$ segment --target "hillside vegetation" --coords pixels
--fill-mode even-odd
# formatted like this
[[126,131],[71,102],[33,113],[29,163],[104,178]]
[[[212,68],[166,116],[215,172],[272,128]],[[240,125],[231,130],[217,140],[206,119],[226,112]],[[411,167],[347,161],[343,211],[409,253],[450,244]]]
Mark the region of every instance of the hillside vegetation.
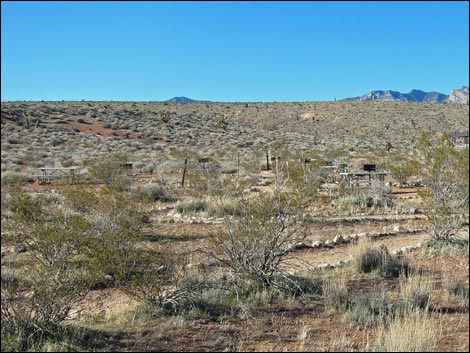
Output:
[[[469,148],[463,144],[455,145],[448,134],[455,131],[468,131],[469,105],[423,103],[345,101],[337,102],[250,103],[174,102],[4,102],[1,106],[1,199],[2,351],[417,351],[469,351]],[[78,180],[58,175],[41,180],[40,167],[78,167]],[[361,176],[366,165],[376,171]],[[344,171],[360,173],[345,176]]]

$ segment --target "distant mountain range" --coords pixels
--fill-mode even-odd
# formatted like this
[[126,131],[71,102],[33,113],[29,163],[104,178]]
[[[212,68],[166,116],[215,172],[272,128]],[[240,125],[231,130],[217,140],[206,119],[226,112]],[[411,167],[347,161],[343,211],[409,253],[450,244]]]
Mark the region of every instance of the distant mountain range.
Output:
[[449,95],[437,92],[427,92],[420,90],[413,89],[407,94],[396,91],[389,90],[383,91],[382,90],[372,91],[359,97],[347,98],[342,100],[351,101],[396,101],[419,102],[446,103],[469,104],[469,87],[464,86],[460,89],[453,89]]
[[181,97],[174,97],[164,102],[169,102],[184,103],[195,102],[199,102],[198,100],[194,100],[183,96]]
[[[343,101],[394,101],[417,102],[444,103],[445,104],[469,104],[469,87],[465,86],[459,89],[452,89],[449,95],[433,91],[431,92],[427,92],[420,90],[414,89],[407,93],[402,93],[398,91],[388,90],[380,90],[372,91],[361,96],[343,99]],[[194,102],[209,102],[207,101],[196,100],[183,96],[179,97],[174,97],[163,102],[189,103]]]
[[447,101],[449,103],[465,104],[469,104],[469,87],[464,86],[460,89],[453,89]]

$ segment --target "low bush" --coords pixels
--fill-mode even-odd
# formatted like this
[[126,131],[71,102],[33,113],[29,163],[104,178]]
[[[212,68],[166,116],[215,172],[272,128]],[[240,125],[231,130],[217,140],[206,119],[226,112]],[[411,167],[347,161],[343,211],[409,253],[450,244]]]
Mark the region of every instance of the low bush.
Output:
[[325,301],[327,307],[335,311],[342,311],[348,308],[350,301],[350,294],[348,290],[347,285],[345,280],[341,278],[328,278],[323,281],[323,294]]
[[468,308],[469,304],[469,287],[465,279],[460,278],[454,274],[446,274],[444,277],[443,285],[445,289],[449,296],[450,300],[460,306]]
[[347,321],[355,323],[365,327],[374,327],[384,323],[386,321],[386,317],[390,314],[392,308],[388,301],[385,291],[380,290],[366,293],[362,293],[353,297],[348,305],[347,310],[344,317]]
[[165,202],[172,202],[176,200],[172,197],[171,197],[168,189],[162,186],[160,186],[156,184],[148,184],[141,188],[140,191],[143,196],[147,198],[152,202],[158,201]]
[[360,240],[351,250],[353,258],[353,267],[360,273],[366,273],[375,272],[384,277],[398,277],[402,272],[407,273],[410,268],[408,259],[402,255],[391,255],[386,247],[382,244],[377,247],[371,247],[371,240],[362,238]]
[[400,289],[400,304],[404,310],[413,311],[417,309],[428,309],[431,303],[434,287],[430,277],[415,271],[413,271],[407,275],[403,274],[399,279]]
[[463,254],[469,255],[469,239],[454,237],[450,238],[444,239],[431,238],[424,241],[420,249],[423,253],[431,257],[436,256]]
[[189,200],[178,202],[175,208],[176,211],[181,214],[190,214],[200,212],[206,212],[209,206],[208,201],[204,199],[191,199],[193,200]]

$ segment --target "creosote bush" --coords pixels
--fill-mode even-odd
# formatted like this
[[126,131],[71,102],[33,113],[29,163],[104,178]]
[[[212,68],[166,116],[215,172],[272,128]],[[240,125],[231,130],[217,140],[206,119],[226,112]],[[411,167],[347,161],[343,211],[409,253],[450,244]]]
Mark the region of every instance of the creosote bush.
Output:
[[255,281],[266,287],[279,285],[275,278],[285,275],[281,269],[281,265],[289,258],[290,251],[293,246],[306,238],[305,225],[302,219],[305,210],[311,199],[311,195],[307,192],[308,184],[302,189],[291,190],[287,188],[284,171],[280,168],[275,171],[275,181],[273,187],[273,193],[265,193],[252,198],[240,198],[239,214],[224,216],[225,230],[212,234],[211,239],[215,249],[212,255],[235,274]]
[[20,275],[13,264],[5,268],[2,263],[2,292],[1,299],[2,335],[19,334],[29,341],[23,343],[25,348],[29,347],[44,336],[52,335],[71,312],[72,308],[82,300],[90,288],[88,272],[75,257],[86,250],[86,232],[90,226],[84,217],[78,214],[62,213],[50,205],[48,198],[39,196],[34,198],[18,190],[11,190],[7,207],[11,213],[10,217],[2,222],[2,243],[14,245],[27,253]]
[[132,194],[109,191],[98,194],[93,194],[80,190],[71,191],[57,196],[29,195],[18,189],[12,187],[2,201],[10,216],[2,221],[2,245],[12,245],[23,252],[21,263],[21,274],[15,263],[17,256],[12,257],[10,266],[5,266],[2,262],[2,337],[14,334],[21,335],[31,341],[22,343],[28,348],[43,337],[55,334],[64,320],[68,319],[71,312],[92,288],[103,286],[125,286],[131,281],[139,266],[145,268],[149,264],[142,264],[143,252],[137,245],[142,238],[141,230],[145,215]]
[[93,164],[88,167],[89,173],[97,182],[103,182],[112,189],[118,191],[124,191],[130,186],[131,181],[127,175],[126,163],[128,162],[128,158],[125,154],[113,153],[115,154],[105,155],[101,157]]
[[414,155],[414,160],[418,167],[418,171],[426,188],[420,194],[425,205],[424,211],[429,223],[427,230],[431,237],[440,240],[447,240],[455,236],[464,223],[468,220],[469,198],[469,167],[468,150],[457,150],[453,145],[448,135],[434,136],[428,133],[424,133],[418,142]]
[[126,282],[123,286],[127,293],[141,301],[163,309],[166,313],[176,314],[195,307],[200,300],[200,296],[203,289],[207,288],[207,282],[200,276],[187,266],[186,255],[174,253],[167,250],[153,250],[141,250],[132,252],[133,263]]

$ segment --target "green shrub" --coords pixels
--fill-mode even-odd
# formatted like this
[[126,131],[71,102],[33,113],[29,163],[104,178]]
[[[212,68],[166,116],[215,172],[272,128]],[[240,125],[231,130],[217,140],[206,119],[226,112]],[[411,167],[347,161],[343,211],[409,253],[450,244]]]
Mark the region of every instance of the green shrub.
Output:
[[[91,271],[94,275],[98,285],[121,285],[127,281],[135,266],[136,261],[135,257],[139,255],[139,251],[137,245],[143,238],[142,229],[146,220],[146,216],[140,203],[135,200],[132,195],[124,193],[111,193],[101,196],[100,202],[95,205],[95,210],[86,216],[90,226],[87,232],[87,251],[84,252],[90,261]],[[108,280],[112,277],[112,281]]]
[[88,272],[75,258],[77,253],[86,252],[86,233],[90,226],[82,215],[62,213],[55,207],[50,207],[50,202],[47,198],[39,196],[34,198],[17,190],[10,194],[8,206],[12,216],[2,224],[2,241],[22,247],[28,256],[21,268],[22,274],[18,276],[16,266],[2,264],[1,312],[2,324],[2,336],[18,335],[18,344],[30,349],[45,337],[54,334],[58,329],[60,323],[67,319],[73,307],[83,299],[90,288]]
[[443,239],[431,238],[424,241],[420,250],[429,256],[437,256],[463,254],[469,254],[469,239],[462,238],[456,237],[451,237],[453,238]]
[[105,183],[112,189],[118,191],[124,191],[129,187],[131,180],[127,175],[128,171],[126,167],[128,160],[126,155],[116,153],[115,154],[107,155],[102,157],[88,168],[90,174],[96,181]]

